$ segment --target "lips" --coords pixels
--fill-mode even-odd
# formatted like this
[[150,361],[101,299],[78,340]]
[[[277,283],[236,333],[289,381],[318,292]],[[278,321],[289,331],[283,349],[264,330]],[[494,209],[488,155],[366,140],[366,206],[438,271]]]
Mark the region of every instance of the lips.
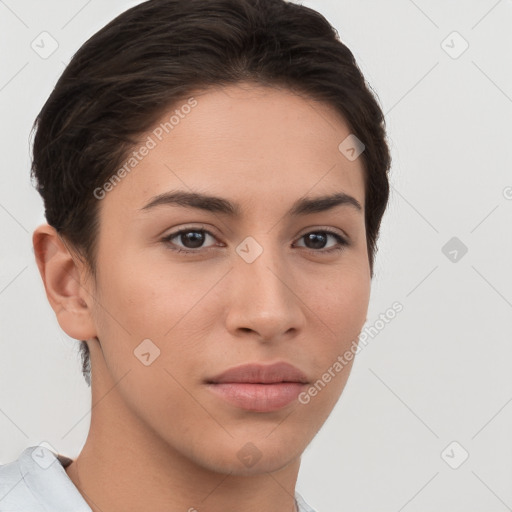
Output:
[[206,380],[207,387],[212,393],[226,402],[239,408],[254,412],[269,412],[276,411],[285,407],[294,401],[309,381],[302,371],[288,363],[280,362],[269,365],[255,364],[247,364],[231,368],[214,377]]
[[218,384],[229,382],[243,382],[251,384],[274,384],[277,382],[299,382],[305,385],[308,381],[306,375],[293,365],[286,363],[275,363],[270,365],[254,364],[246,364],[232,368],[206,381],[209,383]]

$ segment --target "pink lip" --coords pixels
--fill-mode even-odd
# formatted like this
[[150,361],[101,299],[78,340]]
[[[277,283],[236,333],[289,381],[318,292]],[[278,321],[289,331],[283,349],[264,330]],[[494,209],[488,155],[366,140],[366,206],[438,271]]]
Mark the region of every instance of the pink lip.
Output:
[[232,368],[206,381],[209,389],[214,393],[233,405],[254,412],[271,412],[282,408],[294,401],[308,381],[304,373],[297,368],[287,363],[282,362],[269,365],[253,364],[247,364]]

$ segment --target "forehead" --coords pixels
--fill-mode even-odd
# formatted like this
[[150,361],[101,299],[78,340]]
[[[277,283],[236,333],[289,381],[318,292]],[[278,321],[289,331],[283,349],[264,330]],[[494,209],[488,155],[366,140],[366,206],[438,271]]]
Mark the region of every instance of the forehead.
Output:
[[362,159],[348,160],[338,147],[350,134],[349,127],[341,115],[328,105],[297,94],[287,89],[271,88],[246,83],[208,89],[192,94],[163,113],[159,121],[146,133],[141,136],[140,143],[133,148],[137,155],[130,154],[124,165],[127,171],[106,196],[101,207],[105,209],[122,207],[127,215],[140,209],[156,195],[173,190],[192,190],[235,199],[249,209],[259,209],[269,213],[272,205],[283,207],[304,195],[321,195],[335,191],[350,194],[364,205],[364,175]]

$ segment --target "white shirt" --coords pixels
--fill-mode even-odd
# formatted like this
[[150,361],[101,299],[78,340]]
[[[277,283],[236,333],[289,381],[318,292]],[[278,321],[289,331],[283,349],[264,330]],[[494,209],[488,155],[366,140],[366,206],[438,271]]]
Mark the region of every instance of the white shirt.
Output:
[[[43,446],[32,446],[25,449],[15,461],[0,466],[0,512],[92,512],[90,508],[64,469],[71,463],[72,459],[54,452]],[[296,491],[295,496],[299,512],[316,512],[303,499]]]

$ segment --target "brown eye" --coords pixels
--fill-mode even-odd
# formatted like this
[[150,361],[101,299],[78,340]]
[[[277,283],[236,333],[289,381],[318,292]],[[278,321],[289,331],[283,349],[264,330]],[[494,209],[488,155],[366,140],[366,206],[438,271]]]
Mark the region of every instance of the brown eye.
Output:
[[[305,247],[315,252],[328,253],[342,249],[349,244],[342,236],[333,231],[325,229],[310,232],[304,235],[300,239],[305,239]],[[333,246],[326,249],[325,247],[328,241],[329,237],[335,238],[336,242]]]
[[[196,228],[186,228],[170,234],[163,238],[162,241],[169,245],[169,249],[182,253],[197,253],[201,252],[201,249],[204,249],[203,245],[207,236],[215,237],[208,230]],[[177,239],[183,246],[176,246],[176,242],[171,241]],[[206,247],[207,250],[212,247]]]

